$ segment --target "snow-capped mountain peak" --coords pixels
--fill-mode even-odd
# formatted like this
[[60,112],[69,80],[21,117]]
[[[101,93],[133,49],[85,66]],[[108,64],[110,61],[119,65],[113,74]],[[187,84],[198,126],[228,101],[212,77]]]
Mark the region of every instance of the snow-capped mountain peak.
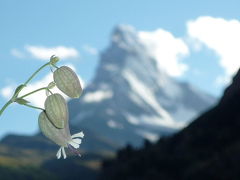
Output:
[[70,117],[74,125],[92,130],[98,134],[122,145],[128,143],[132,143],[136,145],[141,143],[143,138],[156,139],[161,134],[165,134],[182,127],[201,111],[214,102],[214,98],[200,91],[196,91],[185,83],[178,82],[159,68],[152,54],[150,54],[148,48],[142,42],[138,32],[132,26],[120,25],[115,28],[111,37],[111,42],[109,46],[101,55],[100,62],[93,80],[88,86],[82,96],[79,100],[73,100],[69,102],[70,110]]

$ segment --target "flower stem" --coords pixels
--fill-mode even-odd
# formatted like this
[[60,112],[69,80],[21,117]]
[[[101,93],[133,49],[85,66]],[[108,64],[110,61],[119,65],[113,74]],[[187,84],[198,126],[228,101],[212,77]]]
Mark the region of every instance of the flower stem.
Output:
[[44,88],[40,88],[26,94],[18,98],[21,99],[25,97],[35,93],[42,90],[47,90],[45,89],[49,90],[48,89],[47,87],[42,87]]
[[3,112],[7,107],[9,105],[12,103],[12,100],[10,100],[1,108],[0,113],[0,117]]
[[44,112],[44,109],[39,107],[34,106],[27,104],[22,104],[25,106],[36,109],[43,110]]
[[59,69],[59,67],[58,67],[54,64],[50,64],[57,69]]
[[[43,65],[32,74],[23,85],[20,89],[16,92],[15,93],[11,99],[1,108],[0,113],[0,117],[1,115],[6,108],[12,103],[14,102],[20,92],[34,77],[37,73],[45,67],[51,64],[49,61],[48,63],[47,63]],[[34,93],[41,90],[46,89],[46,86],[45,88],[41,88],[36,90],[24,95],[21,97],[19,98],[22,98]],[[25,105],[36,109],[39,109],[43,110],[44,109],[36,107],[29,105]]]
[[33,78],[37,73],[45,67],[51,64],[50,63],[49,61],[48,63],[47,63],[42,66],[30,76],[30,78],[23,84],[26,85],[33,79]]

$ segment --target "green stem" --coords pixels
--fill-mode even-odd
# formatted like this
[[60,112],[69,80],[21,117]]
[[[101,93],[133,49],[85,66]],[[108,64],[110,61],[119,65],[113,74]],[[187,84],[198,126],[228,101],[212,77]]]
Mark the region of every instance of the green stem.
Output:
[[47,89],[52,95],[53,93],[50,89]]
[[23,84],[26,85],[33,79],[33,78],[37,73],[45,67],[51,64],[50,63],[49,61],[48,63],[47,63],[42,66],[30,76],[30,78]]
[[[0,113],[0,117],[1,115],[6,108],[12,103],[14,102],[20,92],[34,77],[37,73],[45,67],[51,64],[49,61],[48,63],[47,63],[43,65],[30,76],[20,89],[16,92],[15,93],[11,99],[1,108]],[[47,88],[45,87],[46,88],[41,88],[31,92],[20,97],[21,98],[23,98],[32,94],[36,92]],[[44,110],[42,108],[34,107],[36,106],[26,105],[27,106],[32,108]]]
[[36,109],[43,110],[44,112],[44,109],[39,107],[34,106],[27,104],[22,104],[25,106]]
[[49,90],[48,89],[47,87],[42,87],[44,88],[40,88],[26,94],[20,97],[17,98],[21,99],[32,94],[42,90],[47,90],[45,89]]
[[58,67],[54,64],[50,64],[57,69],[59,69],[59,67]]
[[2,108],[0,111],[0,117],[3,112],[7,107],[9,105],[12,103],[12,100],[9,100]]

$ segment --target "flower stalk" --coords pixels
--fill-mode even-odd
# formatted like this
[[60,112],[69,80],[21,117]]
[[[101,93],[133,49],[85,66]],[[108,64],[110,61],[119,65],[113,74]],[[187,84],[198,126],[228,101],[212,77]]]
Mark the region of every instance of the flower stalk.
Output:
[[[38,69],[28,78],[24,84],[22,84],[16,88],[16,89],[11,99],[1,108],[0,112],[0,116],[1,116],[5,109],[11,104],[15,102],[16,102],[17,97],[18,99],[18,94],[21,92],[23,88],[27,86],[27,85],[41,70],[50,65],[55,66],[54,62],[55,63],[58,61],[52,61],[52,58],[56,58],[56,56],[53,56],[51,57],[49,62],[43,65]],[[41,88],[26,94],[20,97],[21,98],[25,97],[32,94],[44,89],[47,89],[45,88]]]
[[12,102],[11,98],[1,109],[0,112],[0,116],[1,116],[3,112]]
[[[82,92],[82,87],[78,78],[74,71],[70,68],[66,66],[58,67],[55,65],[59,60],[59,58],[55,56],[51,56],[50,61],[39,68],[29,77],[25,83],[18,86],[10,100],[1,108],[0,112],[0,116],[8,106],[14,102],[27,107],[37,109],[42,111],[39,116],[38,120],[40,129],[45,136],[49,139],[61,147],[59,149],[56,155],[58,160],[63,156],[64,160],[67,156],[65,150],[66,147],[75,154],[81,156],[79,151],[77,150],[80,146],[82,139],[84,136],[83,132],[80,132],[71,136],[69,128],[69,119],[67,103],[62,95],[57,93],[53,93],[50,89],[54,88],[55,86],[61,91],[68,96],[72,98],[79,98]],[[41,70],[49,65],[53,75],[54,81],[49,83],[47,86],[34,90],[23,95],[19,97],[19,94],[27,85]],[[47,97],[44,104],[44,109],[30,104],[31,103],[24,98],[43,90],[47,91],[46,92]],[[52,70],[52,67],[55,68],[55,71]]]
[[47,63],[43,65],[31,75],[28,79],[24,84],[25,85],[27,85],[34,77],[34,75],[35,77],[37,73],[41,71],[41,70],[47,66],[51,65],[50,64],[50,62]]

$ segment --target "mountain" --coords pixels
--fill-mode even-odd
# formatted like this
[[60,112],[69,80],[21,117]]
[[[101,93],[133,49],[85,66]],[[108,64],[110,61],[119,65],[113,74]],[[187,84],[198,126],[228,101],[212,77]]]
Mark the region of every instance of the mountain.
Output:
[[[200,112],[203,111],[215,102],[215,98],[186,83],[180,82],[172,78],[165,73],[163,69],[159,69],[156,65],[156,59],[149,54],[145,44],[139,40],[138,32],[129,26],[117,26],[113,32],[111,44],[101,55],[100,63],[94,79],[86,88],[81,98],[69,101],[69,106],[71,129],[72,134],[82,130],[86,133],[80,148],[82,156],[81,158],[69,155],[66,160],[56,160],[56,153],[59,147],[46,138],[40,133],[33,136],[8,135],[1,140],[0,145],[0,179],[40,179],[80,179],[93,180],[97,178],[101,165],[101,160],[115,156],[115,151],[128,143],[135,145],[140,145],[145,137],[150,140],[156,140],[161,135],[165,135],[170,134],[183,127]],[[128,151],[135,152],[129,145]],[[145,144],[149,147],[149,141]],[[230,89],[229,92],[234,91]]]
[[117,147],[100,137],[89,131],[86,131],[89,137],[84,138],[80,148],[82,157],[75,156],[66,149],[68,155],[67,159],[56,159],[56,153],[59,147],[41,134],[31,136],[9,135],[3,138],[0,143],[0,179],[9,180],[17,179],[19,180],[23,180],[27,179],[31,180],[54,179],[62,180],[73,179],[78,179],[95,180],[99,172],[100,167],[102,159],[113,156],[115,151]]
[[[109,46],[100,56],[100,62],[93,80],[86,88],[81,98],[69,101],[70,116],[73,126],[83,129],[88,129],[105,138],[122,146],[128,143],[136,145],[140,145],[144,138],[154,141],[158,139],[159,135],[165,135],[170,134],[183,127],[196,116],[214,103],[216,99],[187,83],[177,81],[171,77],[162,69],[157,66],[157,61],[149,52],[147,47],[140,39],[139,34],[132,26],[120,25],[115,28],[111,37],[111,42]],[[167,61],[167,59],[162,59],[162,61]]]
[[117,156],[114,160],[105,161],[102,175],[102,179],[106,180],[111,179],[126,179],[151,180],[155,179],[174,180],[176,179],[181,180],[203,180],[201,179],[211,180],[215,179],[220,180],[237,180],[240,176],[240,168],[239,164],[240,156],[240,80],[240,70],[233,79],[232,83],[225,91],[223,96],[217,105],[208,111],[204,113],[194,121],[186,128],[170,137],[160,139],[156,144],[146,143],[144,148],[137,150],[134,149],[130,146],[119,151]]
[[[15,148],[39,150],[43,149],[51,151],[57,151],[58,147],[57,145],[53,143],[40,133],[33,136],[10,135],[5,136],[0,142],[0,144],[10,147]],[[89,130],[85,129],[85,133],[89,136],[85,136],[81,145],[81,150],[84,152],[103,152],[112,153],[118,149],[120,147],[115,143],[109,142],[109,141]],[[76,130],[73,126],[71,129],[72,134],[73,134],[80,131]]]

